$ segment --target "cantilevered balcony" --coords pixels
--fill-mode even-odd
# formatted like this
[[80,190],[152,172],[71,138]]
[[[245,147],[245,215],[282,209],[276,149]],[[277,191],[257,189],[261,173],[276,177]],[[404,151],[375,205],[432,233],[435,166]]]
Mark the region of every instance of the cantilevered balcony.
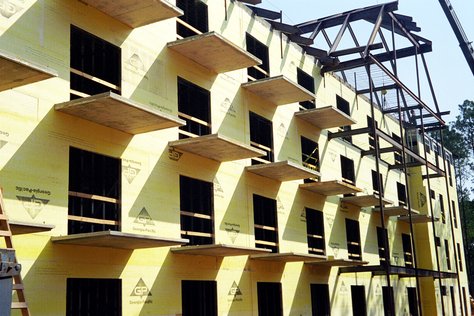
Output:
[[[433,219],[430,215],[422,214],[412,214],[411,216],[411,220],[413,224],[419,224],[428,223],[434,220],[435,221],[439,221],[439,218],[435,218]],[[398,216],[398,221],[407,222],[405,223],[410,223],[410,216],[408,215],[401,215],[403,216]]]
[[359,260],[345,259],[336,259],[332,257],[328,257],[328,259],[320,261],[308,262],[305,263],[311,265],[315,266],[332,267],[341,267],[360,266],[366,265],[370,262],[366,261]]
[[50,231],[56,227],[53,225],[38,223],[30,222],[26,222],[13,220],[9,220],[9,224],[13,235],[27,234],[45,232]]
[[342,194],[351,194],[358,193],[363,191],[362,189],[355,186],[339,180],[331,180],[333,181],[313,182],[301,184],[300,183],[299,188],[302,189],[307,190],[321,195],[330,196]]
[[[355,206],[364,207],[376,206],[380,204],[380,200],[378,195],[374,194],[370,195],[357,195],[345,197],[341,198],[341,202],[343,202],[355,205]],[[382,202],[384,205],[393,204],[393,202],[383,197],[382,198]]]
[[326,107],[304,110],[295,113],[295,117],[303,120],[308,122],[316,127],[320,129],[325,129],[342,126],[352,125],[356,123],[352,118],[338,109],[332,106],[326,106]]
[[68,114],[128,133],[133,134],[138,134],[174,127],[185,125],[185,121],[175,116],[159,111],[151,106],[139,103],[123,97],[112,92],[107,92],[101,94],[73,100],[55,105],[55,110]]
[[135,234],[109,230],[107,231],[103,231],[68,235],[64,236],[51,237],[52,242],[56,244],[64,244],[95,247],[101,247],[125,249],[133,250],[134,249],[150,248],[161,247],[176,246],[188,243],[190,240],[178,238],[169,238]]
[[135,28],[153,23],[183,15],[183,11],[166,0],[107,0],[80,0],[84,3],[101,11],[106,14],[131,27]]
[[172,248],[171,252],[175,254],[196,255],[219,257],[238,256],[260,254],[264,254],[270,252],[270,250],[257,248],[240,246],[223,244],[205,244],[207,245],[185,246]]
[[200,34],[184,38],[167,44],[169,48],[192,60],[206,68],[217,73],[222,73],[254,66],[261,64],[261,60],[244,50],[216,32],[207,32],[209,33]]
[[288,252],[284,253],[271,253],[265,254],[251,255],[250,258],[254,260],[272,261],[285,262],[318,262],[327,260],[327,257],[323,255],[307,254],[303,253]]
[[282,75],[274,77],[266,78],[252,81],[242,84],[242,88],[276,105],[281,105],[305,101],[314,100],[316,95]]
[[0,91],[3,91],[21,86],[33,83],[57,76],[57,72],[47,67],[27,61],[2,50],[0,50]]
[[[400,206],[390,206],[384,207],[384,216],[403,216],[408,215],[409,211],[408,207],[403,205],[398,205]],[[375,207],[371,210],[376,213],[380,213],[380,207]],[[419,214],[419,212],[413,209],[412,208],[411,213],[415,215]]]
[[257,157],[265,155],[265,152],[243,143],[218,134],[211,134],[203,136],[192,137],[169,142],[169,147],[221,162],[237,160]]
[[303,166],[293,162],[287,160],[284,161],[269,163],[247,166],[245,169],[249,172],[265,177],[276,180],[281,182],[288,181],[305,179],[310,178],[316,178],[320,176],[320,173],[316,171]]

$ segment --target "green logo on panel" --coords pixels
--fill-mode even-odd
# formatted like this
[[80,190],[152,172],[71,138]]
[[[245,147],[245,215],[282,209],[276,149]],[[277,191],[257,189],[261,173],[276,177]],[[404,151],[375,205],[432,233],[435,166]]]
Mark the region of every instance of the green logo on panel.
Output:
[[242,293],[239,287],[235,281],[234,281],[229,291],[228,295],[233,296],[237,296],[242,295]]
[[19,201],[21,201],[23,206],[33,220],[40,212],[41,212],[45,205],[49,203],[49,200],[45,199],[41,199],[34,196],[36,195],[32,195],[31,197],[25,196],[16,196]]
[[148,212],[144,206],[136,218],[134,222],[135,223],[140,224],[144,226],[153,226],[155,225],[153,221],[153,220]]
[[142,297],[147,296],[145,297],[152,296],[152,295],[148,287],[145,283],[141,277],[140,279],[130,295],[130,296],[135,297]]

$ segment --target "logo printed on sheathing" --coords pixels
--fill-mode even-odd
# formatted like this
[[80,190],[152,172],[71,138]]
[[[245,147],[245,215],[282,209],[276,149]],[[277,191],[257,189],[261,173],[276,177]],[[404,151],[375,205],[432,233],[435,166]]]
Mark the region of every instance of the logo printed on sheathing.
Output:
[[228,295],[231,296],[241,296],[242,294],[242,293],[236,281],[234,281],[229,291]]
[[179,161],[184,153],[177,151],[173,148],[170,148],[168,152],[168,156],[170,160],[177,161]]
[[9,142],[6,141],[0,140],[0,149],[1,149]]
[[155,223],[154,223],[152,218],[148,212],[144,206],[136,218],[134,222],[134,223],[143,225],[144,226],[155,226]]
[[32,219],[35,219],[40,212],[41,212],[44,207],[44,206],[48,204],[50,200],[46,199],[42,199],[38,198],[33,194],[31,197],[27,196],[16,196],[19,201],[21,201],[23,206],[28,213]]
[[0,15],[8,19],[17,13],[23,10],[23,9],[25,5],[25,1],[23,0],[0,0]]
[[141,277],[140,279],[130,295],[132,297],[140,297],[140,298],[152,296],[152,294],[147,286]]

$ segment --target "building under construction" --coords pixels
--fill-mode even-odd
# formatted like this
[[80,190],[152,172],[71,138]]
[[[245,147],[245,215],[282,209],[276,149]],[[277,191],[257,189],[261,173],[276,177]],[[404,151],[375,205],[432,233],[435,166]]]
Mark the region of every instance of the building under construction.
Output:
[[[0,185],[3,189],[2,236],[13,242],[23,277],[14,277],[12,315],[274,315],[471,315],[452,154],[443,147],[444,113],[436,99],[425,56],[433,47],[410,16],[397,13],[398,2],[380,4],[293,25],[283,23],[282,13],[265,9],[265,2],[246,0],[21,0],[0,2]],[[410,83],[401,80],[401,63],[410,62]],[[428,99],[421,96],[422,81],[429,92]]]

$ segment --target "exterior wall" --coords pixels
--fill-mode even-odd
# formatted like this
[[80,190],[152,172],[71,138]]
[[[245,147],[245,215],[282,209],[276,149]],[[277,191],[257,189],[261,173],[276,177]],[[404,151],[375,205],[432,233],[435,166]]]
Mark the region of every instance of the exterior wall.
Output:
[[[211,91],[212,131],[246,143],[250,137],[248,112],[252,111],[272,121],[276,161],[286,160],[301,163],[300,135],[319,142],[322,181],[341,178],[339,155],[355,160],[356,184],[368,194],[372,193],[371,170],[375,170],[375,157],[360,157],[361,149],[368,149],[367,135],[354,136],[354,146],[340,139],[328,141],[327,133],[292,117],[299,104],[277,106],[239,88],[246,79],[246,69],[217,75],[167,48],[165,44],[176,39],[175,20],[170,19],[134,30],[78,1],[45,0],[41,1],[25,0],[23,8],[11,17],[0,16],[0,47],[21,57],[55,69],[59,77],[6,91],[0,93],[0,139],[4,144],[0,149],[0,180],[8,213],[12,220],[55,225],[53,231],[13,237],[22,266],[28,301],[34,315],[65,315],[66,278],[122,278],[123,315],[179,315],[181,311],[181,280],[217,280],[219,315],[257,315],[257,281],[282,282],[284,315],[311,315],[310,283],[329,283],[332,315],[351,314],[350,285],[365,285],[369,316],[383,313],[382,286],[386,285],[386,278],[365,273],[338,275],[338,268],[315,267],[299,263],[273,263],[251,260],[246,256],[220,258],[172,254],[168,247],[129,251],[117,249],[52,244],[49,237],[67,235],[69,147],[75,147],[122,159],[121,231],[131,233],[176,238],[180,237],[179,175],[184,175],[214,183],[215,242],[254,247],[252,194],[259,194],[277,200],[280,252],[307,252],[305,206],[324,211],[327,255],[347,259],[345,218],[359,220],[363,258],[372,265],[379,264],[376,228],[381,218],[370,209],[340,203],[340,196],[325,197],[298,189],[299,181],[279,182],[244,172],[244,167],[250,165],[250,159],[220,163],[188,153],[169,151],[168,142],[178,139],[178,129],[174,128],[134,136],[55,111],[54,104],[69,100],[69,42],[70,24],[75,25],[122,48],[122,96],[153,106],[169,114],[177,115],[177,76],[181,77]],[[364,97],[357,97],[353,89],[331,75],[320,76],[317,62],[281,35],[239,3],[229,1],[226,22],[223,2],[209,0],[209,27],[245,49],[245,31],[270,47],[270,75],[284,75],[296,82],[296,66],[315,76],[317,106],[336,105],[336,94],[350,102],[352,118],[358,122],[353,128],[366,127],[366,116],[370,115],[370,105]],[[418,256],[421,267],[436,269],[431,225],[416,229]],[[404,266],[401,233],[410,233],[409,225],[388,217],[385,222],[388,232],[392,261]],[[408,311],[406,286],[415,287],[415,279],[392,277],[397,315]],[[386,198],[397,202],[396,182],[405,183],[404,173],[388,170],[388,163],[381,162]],[[423,280],[423,301],[426,315],[439,314],[440,306],[434,306],[434,295],[440,296],[438,285],[431,280]],[[400,134],[397,122],[389,116],[383,116],[377,109],[376,118],[380,128],[388,133]],[[419,192],[430,196],[414,169],[411,173],[412,198]],[[441,238],[450,240],[450,228],[436,223]],[[431,181],[437,193],[445,192],[443,178]],[[144,208],[153,220],[145,223],[139,220],[139,214]],[[454,237],[462,246],[460,221]],[[460,275],[462,286],[468,288],[465,270]],[[458,201],[454,187],[450,187],[450,200]],[[392,153],[381,156],[389,163],[394,163]],[[145,292],[136,291],[141,279],[145,285]],[[446,300],[445,308],[449,313],[450,301]],[[455,268],[454,252],[451,248],[452,263]],[[445,284],[457,287],[453,279]],[[235,295],[235,285],[241,290]]]

